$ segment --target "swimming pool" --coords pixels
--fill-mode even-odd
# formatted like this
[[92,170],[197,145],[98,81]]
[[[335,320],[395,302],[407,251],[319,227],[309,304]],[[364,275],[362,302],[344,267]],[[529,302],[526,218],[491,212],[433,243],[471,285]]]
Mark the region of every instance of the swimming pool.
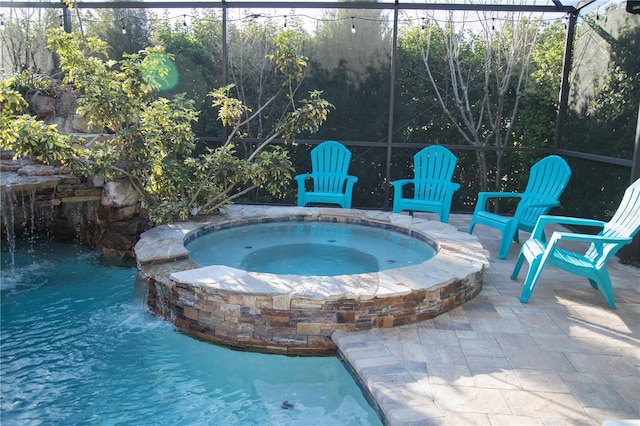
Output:
[[110,263],[108,258],[102,257],[71,244],[49,243],[38,246],[35,253],[27,247],[17,247],[13,269],[7,252],[2,252],[0,352],[0,424],[125,424],[184,425],[203,424],[282,425],[331,424],[378,425],[380,421],[343,365],[335,357],[299,358],[234,351],[192,339],[176,331],[172,324],[151,315],[141,301],[135,297],[136,267],[130,264]]
[[436,251],[425,242],[414,237],[389,230],[365,226],[350,225],[343,223],[301,222],[277,222],[249,225],[220,230],[201,236],[187,244],[190,258],[201,266],[220,264],[251,272],[262,272],[276,274],[289,274],[307,276],[331,276],[368,273],[422,263],[432,257]]

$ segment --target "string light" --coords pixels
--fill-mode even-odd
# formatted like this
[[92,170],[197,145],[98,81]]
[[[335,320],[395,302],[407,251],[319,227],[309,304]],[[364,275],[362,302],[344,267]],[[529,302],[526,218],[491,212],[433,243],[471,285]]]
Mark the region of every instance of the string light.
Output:
[[[317,22],[335,22],[350,19],[352,24],[350,29],[352,34],[356,34],[355,18],[365,21],[381,23],[386,23],[386,20],[375,19],[371,19],[364,17],[348,16],[348,17],[325,19],[327,18],[320,18],[303,14],[285,15],[267,15],[258,13],[248,15],[235,19],[227,19],[228,22],[245,21],[249,19],[256,19],[260,18],[271,19],[283,18],[284,22],[283,24],[284,28],[288,28],[288,20],[289,16],[312,19]],[[501,19],[494,15],[490,18],[482,18],[474,20],[467,19],[460,21],[456,20],[451,22],[449,19],[438,19],[434,17],[420,17],[404,19],[401,21],[414,25],[415,21],[423,30],[427,28],[427,19],[436,24],[452,22],[472,24],[476,22],[487,22],[491,18],[491,29],[495,31],[495,21]],[[161,19],[151,17],[149,21],[171,21],[183,18],[182,26],[185,31],[189,28],[185,17],[192,15],[183,14]],[[121,30],[123,34],[127,34],[127,28],[123,19]],[[568,25],[569,14],[559,19],[565,19],[564,28],[566,29]],[[64,16],[60,14],[60,28],[64,28]],[[552,18],[542,19],[542,21],[556,21],[557,23],[558,18]],[[0,14],[2,24],[5,24],[4,14]],[[598,10],[596,20],[600,15]]]
[[[340,18],[320,18],[303,14],[285,15],[266,15],[259,12],[254,14],[249,14],[239,18],[228,18],[227,22],[235,22],[251,20],[256,20],[262,18],[269,20],[272,19],[284,18],[283,27],[288,29],[288,21],[290,16],[309,19],[318,22],[333,22],[351,19],[351,32],[356,33],[355,19],[359,19],[365,21],[383,23],[388,23],[383,19],[371,19],[364,17],[351,16]],[[458,24],[462,23],[469,24],[487,22],[491,19],[491,28],[495,31],[495,21],[501,18],[494,16],[490,18],[468,19],[451,21],[448,19],[438,19],[434,17],[426,18],[409,18],[401,20],[407,23],[412,23],[419,21],[420,28],[427,29],[427,19],[437,24],[441,22],[445,24],[451,22]],[[177,20],[182,17],[183,19],[183,26],[186,31],[187,27],[186,17],[192,15],[178,15],[164,19],[168,21]],[[544,22],[558,21],[558,17],[541,19]],[[564,20],[568,19],[565,15]]]

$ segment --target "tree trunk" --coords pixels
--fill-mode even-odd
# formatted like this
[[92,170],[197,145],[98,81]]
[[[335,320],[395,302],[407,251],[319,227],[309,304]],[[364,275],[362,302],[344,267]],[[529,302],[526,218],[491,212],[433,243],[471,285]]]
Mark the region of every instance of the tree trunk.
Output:
[[485,151],[481,150],[476,151],[476,155],[478,166],[478,182],[480,186],[480,192],[486,192],[488,188],[487,175],[487,162],[486,158]]
[[[503,151],[496,151],[496,161],[495,174],[494,191],[502,191],[501,184],[501,166],[504,153]],[[496,198],[494,206],[494,213],[499,213],[500,209],[499,204],[499,198]]]

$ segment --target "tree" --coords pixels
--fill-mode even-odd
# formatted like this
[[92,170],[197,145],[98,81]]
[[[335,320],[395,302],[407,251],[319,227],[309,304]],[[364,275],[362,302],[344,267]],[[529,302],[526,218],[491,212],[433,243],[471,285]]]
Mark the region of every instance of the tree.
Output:
[[[275,79],[274,69],[275,63],[269,59],[268,55],[276,48],[276,38],[279,30],[275,22],[269,20],[262,22],[257,19],[250,19],[242,25],[232,25],[229,32],[229,68],[229,79],[233,85],[234,96],[245,104],[254,106],[260,113],[244,127],[244,136],[255,138],[264,137],[273,126],[274,121],[278,116],[277,112],[283,106],[277,102],[271,101],[269,106],[264,104],[270,99],[270,95],[280,90],[282,82]],[[289,33],[292,38],[297,38],[296,43],[298,49],[303,43],[304,35],[290,29]],[[248,118],[250,112],[245,110],[244,117]]]
[[[572,83],[572,92],[576,94],[568,112],[566,121],[571,125],[564,135],[562,148],[625,159],[633,159],[640,94],[640,58],[637,53],[640,48],[640,21],[637,16],[626,13],[623,7],[610,6],[604,19],[596,20],[587,16],[577,31],[576,49],[583,53],[574,64]],[[574,159],[571,164],[573,173],[572,183],[565,192],[567,214],[609,220],[631,179],[631,168],[609,164],[598,164],[588,160]]]
[[19,72],[25,70],[29,70],[41,73],[50,71],[54,67],[52,55],[46,49],[45,35],[47,30],[56,27],[59,21],[52,9],[15,9],[11,8],[8,18],[3,16],[3,23],[5,27],[0,33],[0,48],[3,52],[0,56],[3,62],[0,66],[6,72]]
[[[518,121],[512,130],[513,134],[512,141],[513,146],[525,148],[553,148],[557,116],[559,96],[563,62],[566,33],[563,22],[556,21],[549,25],[542,24],[538,38],[536,48],[533,54],[530,69],[530,78],[520,103]],[[540,154],[525,151],[505,156],[503,163],[504,174],[507,178],[503,181],[505,186],[518,190],[522,190],[527,181],[526,174],[533,164],[540,159]]]
[[[494,20],[484,19],[481,33],[472,33],[465,29],[465,20],[458,28],[452,11],[444,29],[432,23],[428,27],[429,35],[423,51],[423,57],[428,77],[443,112],[466,143],[481,148],[489,146],[496,148],[496,165],[493,173],[495,190],[501,190],[501,161],[505,153],[499,149],[511,144],[512,130],[518,116],[518,108],[526,86],[529,66],[536,42],[538,23],[516,14],[504,15],[502,28],[496,28]],[[478,179],[481,191],[487,191],[489,171],[485,151],[479,148],[476,152],[478,167]],[[432,57],[434,51],[445,59],[445,73],[437,74]],[[431,41],[435,33],[444,44],[435,44]]]
[[[417,142],[435,144],[450,144],[459,137],[446,116],[441,113],[441,108],[432,88],[432,84],[425,75],[423,54],[425,45],[429,42],[434,46],[445,44],[442,39],[436,39],[444,33],[426,31],[426,27],[413,26],[404,30],[399,37],[398,46],[398,61],[397,92],[400,100],[396,103],[399,115],[395,126],[403,130],[401,136],[403,142]],[[435,69],[445,64],[445,59],[441,55],[442,49],[431,48],[432,72],[436,74],[444,72]]]
[[[276,195],[290,179],[292,171],[286,150],[269,146],[274,139],[281,138],[293,142],[298,132],[315,132],[325,120],[331,106],[316,90],[310,93],[308,99],[297,100],[296,92],[307,62],[296,53],[295,37],[284,30],[276,39],[276,49],[270,57],[281,80],[281,89],[255,111],[230,95],[231,85],[210,93],[222,124],[231,127],[226,143],[215,149],[207,148],[202,155],[195,155],[196,143],[191,124],[198,118],[192,102],[179,95],[169,99],[156,96],[168,76],[167,56],[161,47],[151,47],[135,54],[125,54],[122,61],[103,60],[107,44],[94,38],[62,33],[50,34],[49,45],[59,55],[66,82],[74,84],[79,94],[77,112],[113,133],[112,139],[95,145],[87,154],[87,167],[92,173],[111,178],[126,177],[137,190],[156,223],[174,220],[184,220],[197,213],[209,214],[258,186]],[[286,99],[286,107],[265,140],[252,149],[248,156],[237,155],[235,142],[249,121],[283,95]]]
[[138,9],[128,8],[126,9],[99,9],[94,12],[90,12],[86,20],[86,34],[105,41],[108,45],[107,52],[109,58],[117,60],[122,60],[125,53],[134,54],[148,46],[151,33],[150,25],[148,19],[148,14],[146,9]]
[[[236,198],[258,187],[263,187],[273,194],[279,194],[284,188],[283,183],[290,179],[293,171],[286,152],[279,147],[273,147],[270,152],[264,151],[275,139],[282,138],[286,142],[295,142],[296,135],[300,133],[312,134],[318,131],[333,105],[321,97],[322,92],[316,90],[309,92],[309,98],[298,100],[297,93],[307,65],[306,58],[298,54],[301,39],[295,30],[283,30],[275,38],[275,52],[266,56],[273,62],[274,72],[281,78],[281,88],[254,110],[238,99],[228,96],[234,85],[221,88],[211,93],[213,104],[219,111],[218,117],[225,126],[229,126],[230,130],[224,144],[215,150],[211,150],[205,156],[205,161],[214,163],[225,158],[235,150],[234,140],[241,134],[247,134],[247,126],[274,103],[284,98],[286,105],[262,140],[252,149],[245,162],[230,164],[246,174],[245,182],[250,182],[249,186],[241,187],[243,182],[228,179],[218,195],[209,199],[202,208],[206,211],[217,208],[230,199]],[[217,168],[206,167],[205,182],[221,170]],[[229,198],[230,193],[240,187],[239,191]]]
[[[107,46],[105,42],[91,37],[84,37],[78,33],[69,34],[58,31],[49,35],[49,46],[59,56],[66,82],[74,85],[78,93],[77,113],[87,118],[90,124],[104,128],[113,135],[110,140],[96,144],[87,153],[86,167],[90,173],[104,176],[108,179],[128,178],[158,223],[177,217],[185,219],[186,214],[181,204],[182,193],[191,177],[185,174],[184,161],[195,147],[195,139],[190,126],[197,116],[190,102],[179,96],[172,99],[154,97],[167,73],[163,67],[165,55],[161,48],[149,48],[135,54],[125,54],[122,61],[105,60]],[[177,206],[170,209],[166,207],[167,203]]]
[[183,92],[187,98],[193,100],[197,109],[201,111],[198,121],[194,128],[197,135],[208,135],[220,132],[221,126],[216,119],[215,111],[213,111],[207,98],[207,94],[213,90],[223,85],[222,74],[222,20],[215,11],[207,11],[192,17],[189,25],[185,28],[183,20],[172,25],[167,21],[163,21],[154,27],[152,42],[157,45],[163,46],[166,52],[174,57],[177,74],[177,82],[175,86],[162,91],[163,96],[169,97]]
[[381,10],[367,9],[356,10],[342,9],[336,9],[328,12],[318,25],[314,39],[312,40],[311,55],[317,66],[330,72],[335,69],[342,67],[346,68],[348,81],[358,82],[365,78],[369,69],[373,68],[388,67],[389,63],[391,47],[391,35],[387,21]]
[[378,10],[356,10],[341,9],[328,12],[319,24],[309,49],[312,66],[309,78],[317,85],[325,87],[325,94],[337,108],[329,119],[322,135],[330,139],[383,141],[387,136],[388,122],[388,111],[384,106],[388,105],[389,98],[391,43],[390,31],[382,11]]
[[[518,126],[514,126],[514,145],[531,148],[539,148],[552,147],[555,134],[555,125],[557,117],[558,103],[558,96],[560,89],[566,33],[562,23],[556,22],[549,25],[542,25],[538,39],[536,48],[533,53],[531,64],[531,76],[521,103]],[[528,166],[532,165],[534,161],[531,161]]]

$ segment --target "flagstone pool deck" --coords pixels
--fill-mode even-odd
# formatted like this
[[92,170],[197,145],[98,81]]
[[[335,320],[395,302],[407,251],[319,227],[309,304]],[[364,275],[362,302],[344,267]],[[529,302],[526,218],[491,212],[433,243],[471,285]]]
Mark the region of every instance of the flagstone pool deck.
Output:
[[[377,405],[386,425],[640,425],[640,268],[621,264],[615,257],[608,264],[618,309],[610,310],[599,290],[593,289],[586,280],[551,267],[546,268],[529,302],[525,305],[518,301],[527,268],[526,262],[517,281],[509,279],[521,245],[513,243],[507,260],[497,259],[500,236],[497,230],[478,224],[473,233],[490,253],[490,266],[484,270],[483,289],[474,299],[437,317],[409,325],[358,332],[335,331],[332,335],[340,354]],[[449,223],[465,233],[468,228],[470,215],[452,214]],[[437,219],[434,214],[416,213],[415,219]],[[522,242],[529,234],[521,233]]]

